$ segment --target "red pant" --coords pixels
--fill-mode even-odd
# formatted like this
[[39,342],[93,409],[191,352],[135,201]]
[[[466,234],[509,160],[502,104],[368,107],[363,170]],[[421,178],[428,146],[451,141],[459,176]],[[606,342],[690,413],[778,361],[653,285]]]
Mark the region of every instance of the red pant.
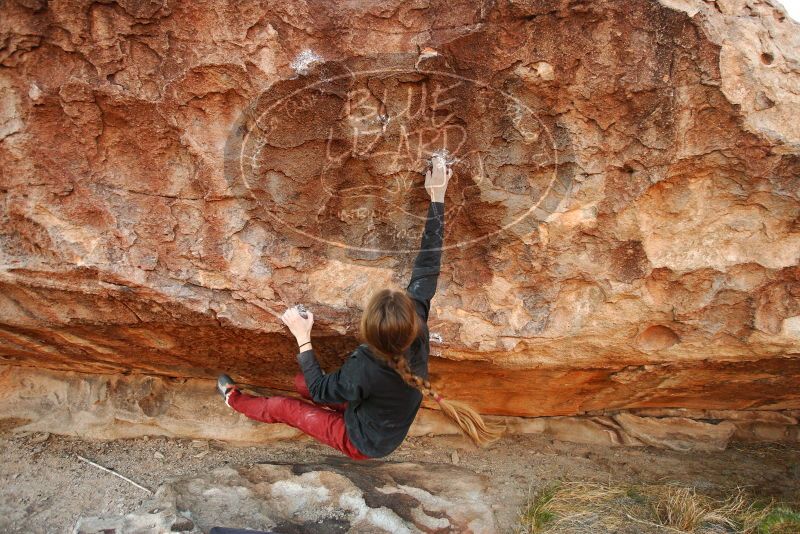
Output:
[[[348,403],[318,405],[283,396],[263,397],[256,397],[234,390],[228,397],[228,404],[234,409],[252,419],[268,423],[285,423],[342,452],[351,458],[359,460],[371,458],[359,452],[347,436],[343,413]],[[311,396],[302,373],[298,373],[295,377],[295,387],[302,397],[311,400]]]

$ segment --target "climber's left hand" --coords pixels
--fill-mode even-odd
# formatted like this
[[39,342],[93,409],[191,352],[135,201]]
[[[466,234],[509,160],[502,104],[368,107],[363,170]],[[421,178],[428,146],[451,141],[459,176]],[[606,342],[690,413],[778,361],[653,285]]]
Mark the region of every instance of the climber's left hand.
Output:
[[308,318],[303,318],[293,305],[285,311],[281,319],[295,337],[299,345],[311,340],[310,335],[314,319],[313,313],[307,311]]

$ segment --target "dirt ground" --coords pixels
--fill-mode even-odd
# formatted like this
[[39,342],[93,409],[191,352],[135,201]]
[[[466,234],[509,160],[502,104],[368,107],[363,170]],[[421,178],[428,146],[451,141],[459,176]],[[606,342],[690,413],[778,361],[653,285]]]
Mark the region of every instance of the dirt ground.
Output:
[[[103,442],[43,434],[19,434],[0,430],[0,450],[3,460],[0,466],[0,531],[10,533],[69,532],[79,516],[127,513],[137,508],[148,495],[143,491],[78,459],[78,454],[116,471],[153,490],[170,477],[197,474],[225,465],[243,465],[273,461],[298,463],[324,461],[325,457],[340,455],[336,451],[306,438],[245,447],[234,447],[224,443],[173,439],[157,437]],[[512,532],[520,509],[529,493],[556,480],[614,481],[628,483],[679,482],[713,495],[737,486],[746,486],[754,494],[796,504],[800,503],[800,449],[766,444],[754,445],[735,444],[723,453],[683,453],[646,448],[607,448],[566,443],[535,435],[505,437],[485,449],[477,449],[459,436],[408,438],[403,445],[384,460],[453,463],[490,476],[491,487],[487,498],[494,502],[502,532]]]

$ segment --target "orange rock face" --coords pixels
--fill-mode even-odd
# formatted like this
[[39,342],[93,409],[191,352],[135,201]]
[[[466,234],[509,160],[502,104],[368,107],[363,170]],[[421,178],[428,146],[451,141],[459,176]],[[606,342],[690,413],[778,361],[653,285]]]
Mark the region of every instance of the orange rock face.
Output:
[[324,367],[332,369],[359,343],[355,331],[364,301],[375,288],[406,285],[427,208],[422,176],[431,153],[446,149],[455,171],[446,197],[446,234],[442,270],[431,316],[431,378],[442,394],[467,401],[483,412],[506,415],[571,415],[600,410],[676,408],[726,410],[800,409],[800,27],[769,3],[679,1],[497,2],[491,4],[276,2],[263,4],[34,2],[5,2],[0,11],[0,355],[4,364],[108,374],[133,373],[210,379],[223,369],[251,384],[290,390],[296,347],[278,318],[286,306],[302,302],[316,314],[315,343]]

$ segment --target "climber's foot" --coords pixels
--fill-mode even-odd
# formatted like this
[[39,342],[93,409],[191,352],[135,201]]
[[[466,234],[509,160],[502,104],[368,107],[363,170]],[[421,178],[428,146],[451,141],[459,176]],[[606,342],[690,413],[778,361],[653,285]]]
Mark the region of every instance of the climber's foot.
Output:
[[235,383],[228,374],[223,374],[218,377],[217,384],[217,388],[219,392],[223,397],[227,403],[229,393],[234,390],[238,389]]

